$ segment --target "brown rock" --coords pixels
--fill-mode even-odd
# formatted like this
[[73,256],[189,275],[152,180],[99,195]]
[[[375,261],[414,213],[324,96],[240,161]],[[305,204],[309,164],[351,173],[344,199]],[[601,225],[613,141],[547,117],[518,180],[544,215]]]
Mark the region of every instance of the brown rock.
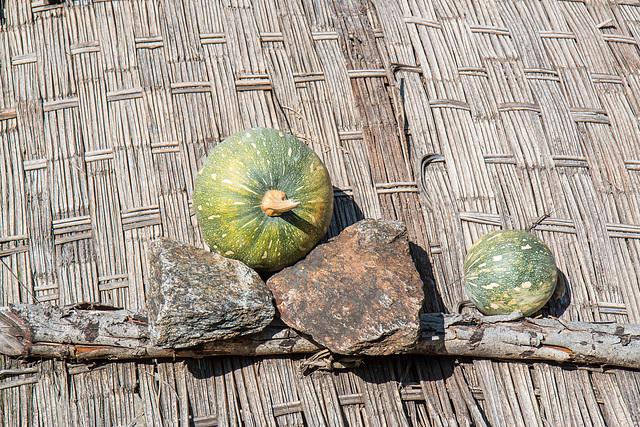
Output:
[[275,312],[270,291],[256,272],[241,262],[189,245],[162,238],[152,242],[150,249],[150,264],[151,278],[147,304],[152,342],[159,346],[178,348],[194,346],[205,342],[230,338],[259,332],[272,321]]
[[423,284],[410,256],[406,228],[402,222],[387,220],[363,220],[347,228],[338,236],[327,243],[319,246],[300,262],[277,273],[266,282],[274,295],[281,318],[287,325],[308,335],[315,341],[333,352],[342,354],[387,355],[408,350],[417,340],[420,328],[419,312],[424,298]]

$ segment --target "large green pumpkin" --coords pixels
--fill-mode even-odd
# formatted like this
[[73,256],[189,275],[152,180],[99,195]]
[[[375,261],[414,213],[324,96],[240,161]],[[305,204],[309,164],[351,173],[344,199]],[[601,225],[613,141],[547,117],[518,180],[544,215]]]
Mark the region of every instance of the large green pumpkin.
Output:
[[333,213],[333,189],[328,172],[321,160],[312,150],[295,137],[275,129],[261,128],[252,128],[230,136],[211,151],[195,179],[193,199],[195,210],[205,241],[213,251],[230,258],[236,259],[257,270],[266,271],[276,271],[301,259],[318,243],[327,231]]
[[557,268],[551,252],[546,244],[532,234],[517,230],[498,230],[483,236],[474,243],[467,254],[464,263],[465,288],[470,299],[481,312],[488,315],[507,314],[520,309],[524,315],[531,315],[544,306],[554,292],[557,281]]

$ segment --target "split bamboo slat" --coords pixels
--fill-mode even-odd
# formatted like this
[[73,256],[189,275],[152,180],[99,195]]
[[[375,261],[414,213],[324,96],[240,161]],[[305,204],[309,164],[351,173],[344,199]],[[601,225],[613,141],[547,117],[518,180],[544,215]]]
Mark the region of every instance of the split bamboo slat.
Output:
[[[162,235],[203,247],[191,202],[194,176],[209,150],[226,137],[249,126],[275,127],[295,134],[319,154],[330,171],[335,189],[336,208],[329,237],[362,218],[396,218],[407,223],[414,260],[426,284],[425,311],[454,311],[464,296],[461,273],[464,253],[481,234],[500,228],[530,229],[550,246],[568,285],[567,294],[542,313],[576,321],[640,323],[640,0],[0,0],[0,304],[29,303],[64,305],[90,300],[134,310],[144,310],[150,240]],[[343,371],[301,374],[304,357],[214,357],[201,359],[79,363],[0,358],[0,419],[3,426],[509,426],[640,426],[640,372],[602,367],[409,356],[364,359],[364,365]]]

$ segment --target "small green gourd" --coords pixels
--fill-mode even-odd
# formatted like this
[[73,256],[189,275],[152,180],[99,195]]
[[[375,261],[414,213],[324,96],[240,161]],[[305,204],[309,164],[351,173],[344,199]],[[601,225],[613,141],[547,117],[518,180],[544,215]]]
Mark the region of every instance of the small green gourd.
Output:
[[552,254],[548,246],[535,236],[524,231],[516,230],[499,230],[484,235],[474,243],[466,255],[464,263],[465,288],[472,303],[485,315],[507,314],[520,309],[524,315],[531,315],[543,307],[553,294],[557,283],[557,268]]

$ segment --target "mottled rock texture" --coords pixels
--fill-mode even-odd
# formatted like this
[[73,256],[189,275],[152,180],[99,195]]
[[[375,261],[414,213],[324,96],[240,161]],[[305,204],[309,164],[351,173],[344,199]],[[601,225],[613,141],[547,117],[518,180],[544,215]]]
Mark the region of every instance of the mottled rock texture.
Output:
[[289,326],[308,335],[317,343],[338,354],[387,355],[407,350],[414,345],[418,338],[420,327],[419,315],[424,297],[423,284],[410,256],[406,227],[402,222],[387,220],[363,220],[343,230],[340,235],[315,249],[302,261],[275,274],[266,282],[274,295],[281,318]]
[[187,244],[181,243],[165,238],[152,241],[150,251],[150,262],[151,278],[147,304],[151,329],[151,339],[155,345],[175,348],[195,346],[204,342],[225,339],[258,332],[272,321],[275,311],[271,293],[257,273],[239,261],[229,259]]

